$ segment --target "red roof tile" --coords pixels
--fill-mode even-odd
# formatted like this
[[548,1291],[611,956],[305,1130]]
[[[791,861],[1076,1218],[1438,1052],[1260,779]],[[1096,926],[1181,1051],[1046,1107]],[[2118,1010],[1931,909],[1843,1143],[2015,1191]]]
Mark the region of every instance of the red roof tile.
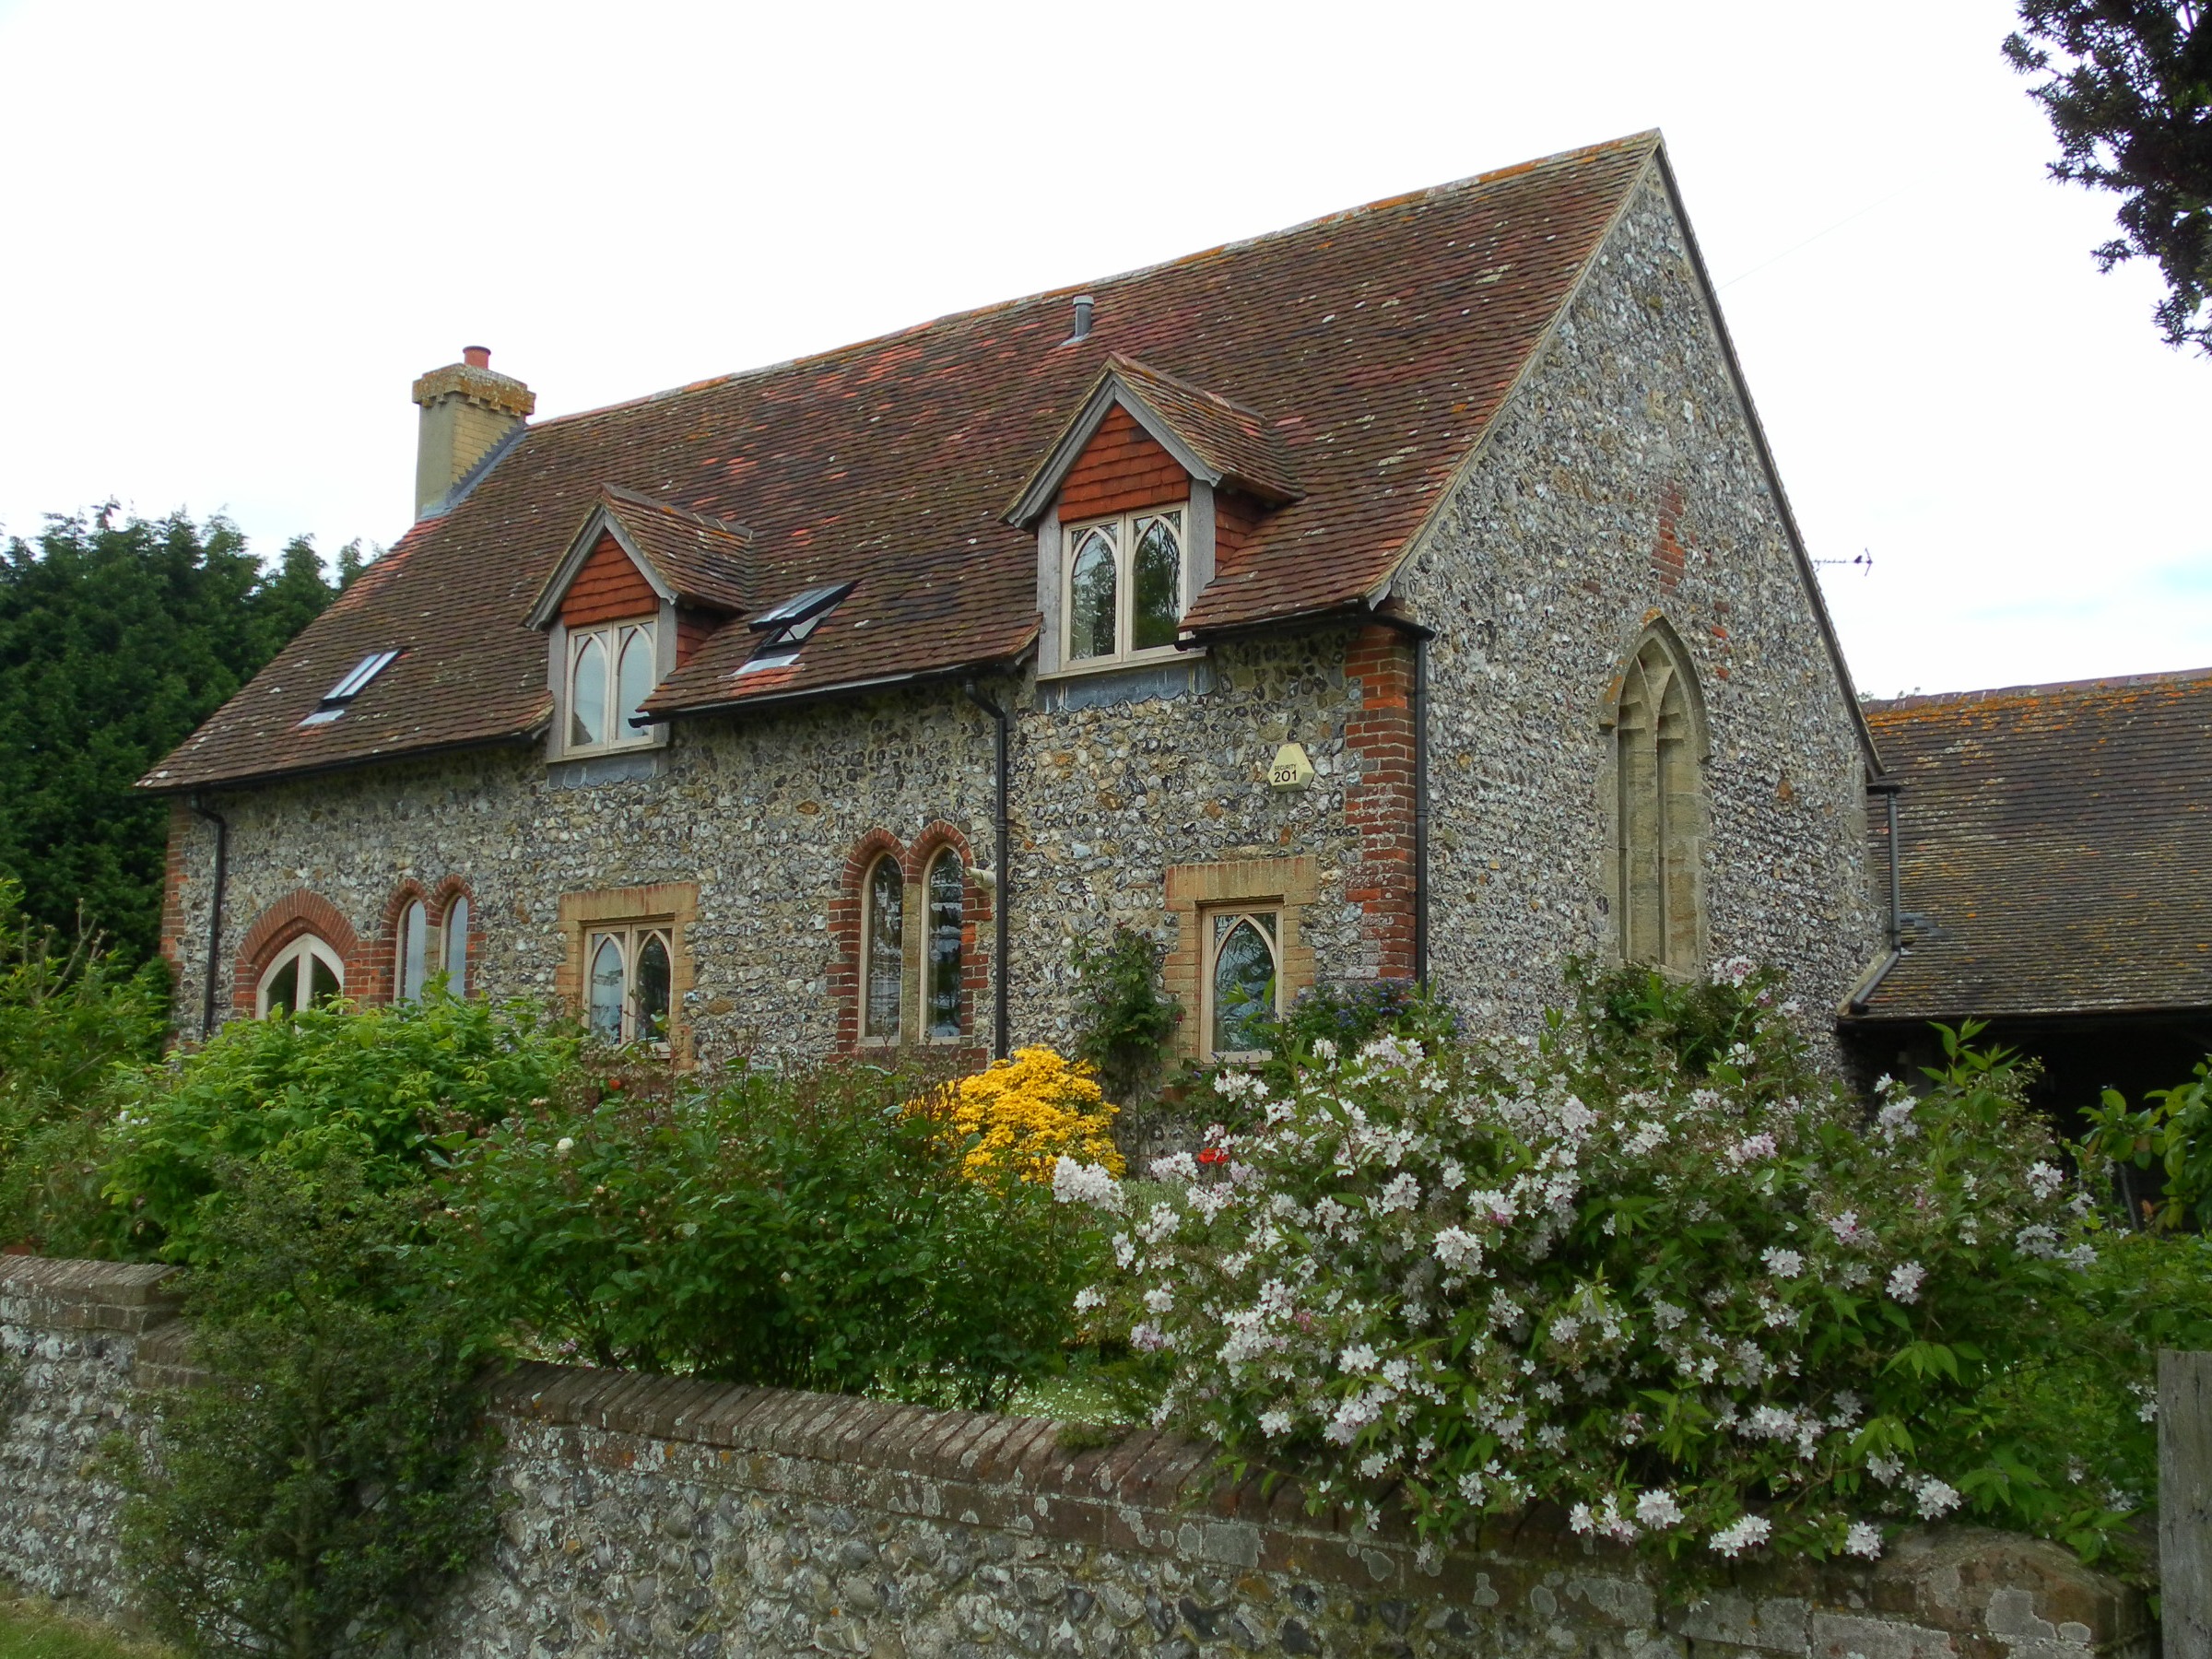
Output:
[[[536,425],[447,513],[418,524],[334,606],[144,782],[169,790],[358,762],[425,748],[525,738],[549,712],[543,642],[524,621],[584,514],[610,481],[657,504],[750,529],[745,597],[764,606],[823,581],[859,583],[785,672],[735,677],[754,641],[743,627],[724,627],[655,695],[661,710],[698,709],[1006,661],[1026,651],[1036,633],[1034,539],[999,516],[1112,358],[1133,360],[1233,473],[1284,468],[1301,492],[1223,557],[1185,625],[1221,629],[1324,612],[1356,603],[1385,581],[1530,359],[1658,145],[1650,133],[1391,200],[1096,283],[1092,334],[1068,343],[1070,288],[957,315],[851,347]],[[339,721],[300,731],[314,698],[369,649],[406,651]]]
[[[1903,912],[1924,919],[1906,953],[1867,1000],[1866,1018],[1912,1020],[2212,1006],[2212,669],[2191,672],[1912,698],[1867,705],[1868,719],[1893,777],[1906,785],[1900,799]],[[1877,822],[1874,868],[1888,869]]]

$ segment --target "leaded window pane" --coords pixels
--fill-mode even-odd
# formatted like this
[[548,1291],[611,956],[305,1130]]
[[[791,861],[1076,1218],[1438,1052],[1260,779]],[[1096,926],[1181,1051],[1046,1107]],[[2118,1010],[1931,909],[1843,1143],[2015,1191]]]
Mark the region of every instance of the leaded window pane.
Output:
[[612,935],[598,935],[593,949],[588,987],[587,1025],[594,1035],[609,1043],[621,1042],[627,968],[621,938]]
[[1099,526],[1085,532],[1071,564],[1069,658],[1075,660],[1113,655],[1116,651],[1116,620],[1118,584],[1118,563],[1112,526]]
[[1137,520],[1134,573],[1132,650],[1145,650],[1173,645],[1181,613],[1182,565],[1178,515],[1167,514]]
[[604,742],[607,728],[607,665],[606,646],[600,635],[587,635],[577,648],[571,679],[571,746],[582,747]]
[[671,965],[666,937],[657,933],[646,935],[637,949],[634,1040],[665,1041],[671,1001]]
[[311,1005],[321,1005],[335,1002],[340,994],[341,985],[338,975],[323,957],[317,954],[311,954],[301,959],[300,971],[308,983],[308,1000]]
[[895,860],[886,857],[878,860],[871,871],[868,883],[864,1035],[879,1038],[896,1038],[900,1031],[903,963],[903,878]]
[[1271,942],[1250,915],[1217,919],[1217,946],[1212,978],[1212,1048],[1218,1053],[1252,1053],[1265,1048],[1266,1039],[1259,1026],[1276,1012],[1276,963]]
[[947,850],[932,865],[928,886],[928,1031],[932,1037],[947,1038],[959,1036],[964,870],[959,855]]
[[400,997],[403,1002],[412,1003],[420,1001],[428,976],[428,924],[426,905],[419,900],[409,902],[403,912],[400,948]]
[[618,685],[619,721],[612,735],[615,742],[641,735],[640,729],[630,724],[652,691],[656,678],[653,629],[641,627],[624,630],[619,664]]
[[443,928],[443,969],[448,980],[448,990],[455,996],[466,995],[466,960],[470,903],[465,895],[453,899],[448,908]]

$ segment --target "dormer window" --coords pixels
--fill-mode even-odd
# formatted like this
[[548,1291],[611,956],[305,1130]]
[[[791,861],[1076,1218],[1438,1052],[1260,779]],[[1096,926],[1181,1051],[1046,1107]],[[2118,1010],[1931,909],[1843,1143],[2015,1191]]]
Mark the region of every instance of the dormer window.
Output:
[[656,619],[643,619],[568,630],[567,708],[568,717],[565,748],[569,754],[594,753],[648,745],[655,741],[651,726],[636,723],[641,707],[657,681]]
[[1070,663],[1109,663],[1172,652],[1183,606],[1187,510],[1178,507],[1147,509],[1067,528],[1064,582],[1065,658]]

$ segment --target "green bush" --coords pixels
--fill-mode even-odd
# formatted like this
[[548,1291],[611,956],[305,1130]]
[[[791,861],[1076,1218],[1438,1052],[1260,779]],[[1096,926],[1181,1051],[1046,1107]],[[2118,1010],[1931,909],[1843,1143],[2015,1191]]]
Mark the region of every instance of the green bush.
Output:
[[476,1296],[505,1319],[529,1349],[618,1366],[829,1391],[882,1391],[920,1401],[994,1406],[1018,1385],[1058,1370],[1073,1292],[1098,1270],[1096,1237],[1044,1187],[995,1168],[962,1172],[967,1147],[907,1104],[922,1091],[914,1079],[853,1065],[786,1077],[744,1072],[711,1093],[634,1076],[536,1100],[473,1141],[445,1183],[449,1205],[465,1220],[465,1259]]
[[1095,947],[1077,941],[1072,954],[1077,981],[1075,1057],[1093,1067],[1110,1102],[1130,1106],[1156,1087],[1163,1072],[1168,1046],[1183,1014],[1180,1004],[1160,988],[1161,947],[1151,936],[1125,925],[1117,925],[1106,944]]
[[[1223,1161],[1155,1164],[1174,1184],[1112,1240],[1120,1273],[1085,1299],[1106,1301],[1168,1373],[1160,1419],[1223,1441],[1239,1462],[1302,1477],[1313,1502],[1360,1505],[1395,1481],[1430,1539],[1550,1500],[1569,1510],[1571,1526],[1688,1563],[1765,1553],[1877,1556],[1894,1527],[1960,1512],[2100,1553],[2154,1489],[2154,1446],[2146,1417],[2158,1333],[2198,1329],[2212,1300],[2212,1257],[2112,1249],[2008,1059],[1975,1053],[1952,1032],[1949,1063],[1923,1097],[1888,1080],[1873,1114],[1814,1071],[1770,974],[1707,985],[1584,971],[1539,1044],[1454,1047],[1384,1036],[1354,1052],[1322,1038],[1288,1090],[1231,1072],[1215,1087],[1251,1106],[1257,1126],[1225,1142]],[[1079,1195],[1111,1207],[1126,1200],[1097,1171]]]
[[433,994],[418,1004],[359,1011],[309,1007],[288,1019],[230,1021],[203,1048],[169,1066],[141,1073],[112,1134],[104,1160],[105,1188],[124,1250],[195,1264],[207,1258],[201,1241],[209,1212],[223,1201],[218,1171],[226,1160],[277,1163],[310,1172],[342,1156],[371,1191],[419,1182],[468,1131],[496,1122],[524,1102],[549,1096],[578,1056],[578,1039],[571,1029],[544,1021],[525,1004],[500,1006]]
[[[2197,1065],[2192,1080],[2169,1089],[2150,1091],[2146,1108],[2131,1112],[2124,1096],[2112,1089],[2103,1090],[2100,1107],[2088,1112],[2089,1132],[2084,1141],[2084,1156],[2093,1170],[2110,1173],[2132,1224],[2204,1230],[2212,1225],[2212,1059]],[[2147,1180],[2137,1178],[2155,1168],[2159,1174]]]
[[311,1178],[277,1161],[220,1166],[228,1203],[206,1211],[198,1236],[206,1262],[187,1281],[194,1359],[206,1381],[155,1396],[156,1446],[150,1458],[128,1441],[113,1448],[129,1497],[123,1531],[126,1564],[157,1629],[194,1654],[324,1659],[374,1653],[488,1542],[497,1517],[490,1484],[498,1446],[480,1412],[472,1320],[448,1295],[438,1253],[423,1245],[428,1194],[421,1188],[377,1193],[352,1160],[334,1154]]
[[97,935],[82,930],[68,943],[23,917],[18,888],[0,877],[0,1242],[24,1241],[64,1253],[94,1242],[79,1219],[98,1206],[93,1155],[101,1127],[115,1110],[117,1071],[155,1057],[165,1030],[169,976],[159,961],[123,973]]
[[1300,994],[1282,1015],[1260,1024],[1270,1057],[1262,1073],[1272,1088],[1288,1087],[1300,1066],[1310,1060],[1315,1041],[1327,1041],[1341,1050],[1354,1050],[1384,1034],[1432,1043],[1455,1041],[1461,1033],[1456,1014],[1426,987],[1414,981],[1384,980],[1315,986]]

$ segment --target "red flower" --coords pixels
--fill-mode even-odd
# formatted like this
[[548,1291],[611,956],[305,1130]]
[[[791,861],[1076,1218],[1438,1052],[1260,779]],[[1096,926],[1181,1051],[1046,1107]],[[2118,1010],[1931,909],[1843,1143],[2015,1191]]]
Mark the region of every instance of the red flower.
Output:
[[1196,1156],[1196,1161],[1202,1165],[1211,1165],[1226,1162],[1230,1156],[1224,1148],[1209,1147],[1199,1151]]

